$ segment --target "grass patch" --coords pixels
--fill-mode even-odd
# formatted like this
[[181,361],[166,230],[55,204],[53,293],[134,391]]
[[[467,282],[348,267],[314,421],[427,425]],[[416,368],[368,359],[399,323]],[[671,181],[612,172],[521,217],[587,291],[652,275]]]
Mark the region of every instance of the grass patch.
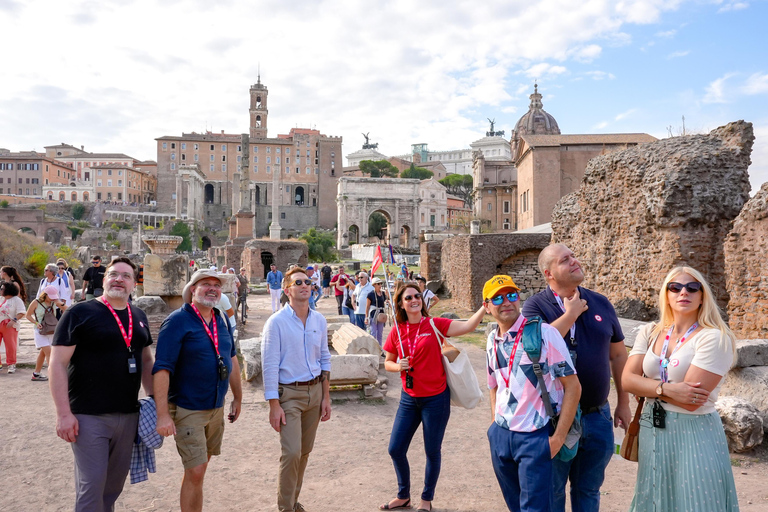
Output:
[[474,345],[480,348],[485,349],[487,344],[487,337],[484,333],[480,332],[474,332],[459,337],[451,338],[454,340]]

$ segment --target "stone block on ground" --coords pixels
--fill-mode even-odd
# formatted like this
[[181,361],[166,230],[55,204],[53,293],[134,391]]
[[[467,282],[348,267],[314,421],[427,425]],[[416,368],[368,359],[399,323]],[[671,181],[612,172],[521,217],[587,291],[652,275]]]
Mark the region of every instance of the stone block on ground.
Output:
[[625,346],[630,348],[634,346],[635,340],[640,331],[648,322],[635,320],[621,317],[618,319],[625,338],[624,341]]
[[729,451],[739,453],[746,452],[760,445],[763,440],[763,423],[758,409],[746,400],[732,396],[719,397],[715,407],[721,418],[727,439]]
[[378,358],[381,353],[381,348],[375,338],[363,330],[352,324],[348,323],[343,325],[333,334],[332,341],[333,346],[337,353],[341,355],[348,354],[370,354],[374,355]]
[[144,295],[171,296],[181,296],[184,287],[188,280],[189,261],[187,256],[181,255],[163,256],[163,257],[153,254],[147,254],[144,259]]
[[146,295],[132,301],[132,304],[142,310],[147,316],[152,315],[169,314],[169,309],[163,298],[157,296]]
[[746,400],[758,409],[762,420],[764,429],[768,427],[768,393],[765,392],[768,387],[768,366],[756,366],[758,367],[736,368],[732,369],[727,373],[719,394],[718,401],[726,396],[735,396]]
[[261,341],[261,337],[256,337],[240,340],[240,351],[243,358],[244,366],[245,380],[248,382],[262,383]]
[[331,377],[330,384],[338,386],[342,385],[373,384],[377,382],[379,367],[379,355],[356,354],[352,355],[331,355]]
[[737,368],[742,368],[756,366],[768,366],[768,339],[753,339],[749,340],[736,340],[736,362],[734,366]]
[[493,332],[497,331],[498,327],[498,323],[496,322],[489,322],[486,326],[484,330],[484,332],[486,339],[491,334],[489,333]]
[[460,319],[460,318],[456,313],[452,312],[443,312],[440,316],[441,318],[454,319]]
[[329,324],[334,323],[349,323],[349,317],[346,315],[325,315],[326,320]]

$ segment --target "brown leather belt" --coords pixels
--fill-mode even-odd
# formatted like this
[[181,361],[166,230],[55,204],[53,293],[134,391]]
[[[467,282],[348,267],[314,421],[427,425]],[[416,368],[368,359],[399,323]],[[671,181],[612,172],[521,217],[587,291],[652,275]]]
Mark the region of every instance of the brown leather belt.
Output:
[[316,384],[321,381],[320,380],[320,376],[319,376],[309,381],[298,382],[296,382],[284,384],[281,383],[280,385],[287,386],[310,386]]
[[606,401],[599,405],[595,406],[582,410],[582,415],[585,415],[597,412],[607,403],[607,399]]

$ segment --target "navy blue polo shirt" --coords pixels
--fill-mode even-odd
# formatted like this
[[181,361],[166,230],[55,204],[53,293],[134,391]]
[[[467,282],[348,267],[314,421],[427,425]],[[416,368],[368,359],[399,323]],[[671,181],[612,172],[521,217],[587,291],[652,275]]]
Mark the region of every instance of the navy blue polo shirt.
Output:
[[[624,336],[618,318],[612,305],[606,297],[596,292],[578,286],[580,297],[587,301],[588,310],[581,314],[575,323],[576,327],[575,332],[576,345],[574,348],[569,331],[564,338],[569,350],[576,353],[574,364],[582,389],[580,403],[582,410],[603,404],[607,400],[610,389],[610,344],[623,342]],[[540,315],[549,324],[564,314],[551,290],[548,286],[546,289],[527,299],[522,309],[522,314],[527,318]]]
[[[169,394],[168,401],[189,410],[208,410],[223,407],[229,382],[220,380],[216,350],[201,321],[189,304],[184,304],[181,308],[171,313],[164,321],[159,332],[153,371],[153,375],[162,369],[170,372]],[[212,320],[217,321],[219,344],[219,351],[228,370],[232,372],[232,359],[236,354],[233,338],[228,324],[215,308]],[[208,326],[212,333],[212,323]]]

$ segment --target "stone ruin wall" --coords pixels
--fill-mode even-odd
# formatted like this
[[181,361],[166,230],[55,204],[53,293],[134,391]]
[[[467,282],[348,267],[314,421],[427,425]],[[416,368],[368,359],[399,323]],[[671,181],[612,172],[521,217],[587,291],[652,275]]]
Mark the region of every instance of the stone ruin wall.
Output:
[[241,255],[241,266],[246,268],[246,273],[250,283],[256,283],[264,280],[264,266],[261,258],[262,252],[268,252],[272,254],[274,263],[279,271],[285,272],[290,264],[297,264],[305,268],[308,263],[308,245],[302,241],[268,240],[254,239],[246,243]]
[[442,241],[428,241],[430,242],[425,242],[420,245],[420,274],[428,280],[426,281],[441,279],[441,269]]
[[737,338],[745,339],[768,338],[768,260],[765,256],[768,252],[768,183],[765,183],[754,197],[748,201],[734,222],[733,228],[724,243],[725,261],[725,275],[730,297],[728,305],[729,322]]
[[687,264],[702,272],[709,281],[724,311],[728,302],[723,243],[734,219],[749,198],[748,166],[754,137],[751,123],[738,121],[716,129],[708,134],[669,138],[594,158],[589,163],[579,190],[563,198],[553,210],[553,242],[562,242],[572,248],[584,266],[585,276],[584,286],[598,290],[611,300],[620,315],[645,320],[654,317],[659,287],[666,273],[676,265]]
[[441,262],[441,275],[448,293],[462,306],[473,310],[479,307],[482,301],[482,290],[484,283],[494,275],[507,272],[521,289],[524,298],[543,289],[543,280],[538,272],[537,261],[539,252],[550,243],[550,234],[500,234],[460,235],[448,239],[442,242]]

